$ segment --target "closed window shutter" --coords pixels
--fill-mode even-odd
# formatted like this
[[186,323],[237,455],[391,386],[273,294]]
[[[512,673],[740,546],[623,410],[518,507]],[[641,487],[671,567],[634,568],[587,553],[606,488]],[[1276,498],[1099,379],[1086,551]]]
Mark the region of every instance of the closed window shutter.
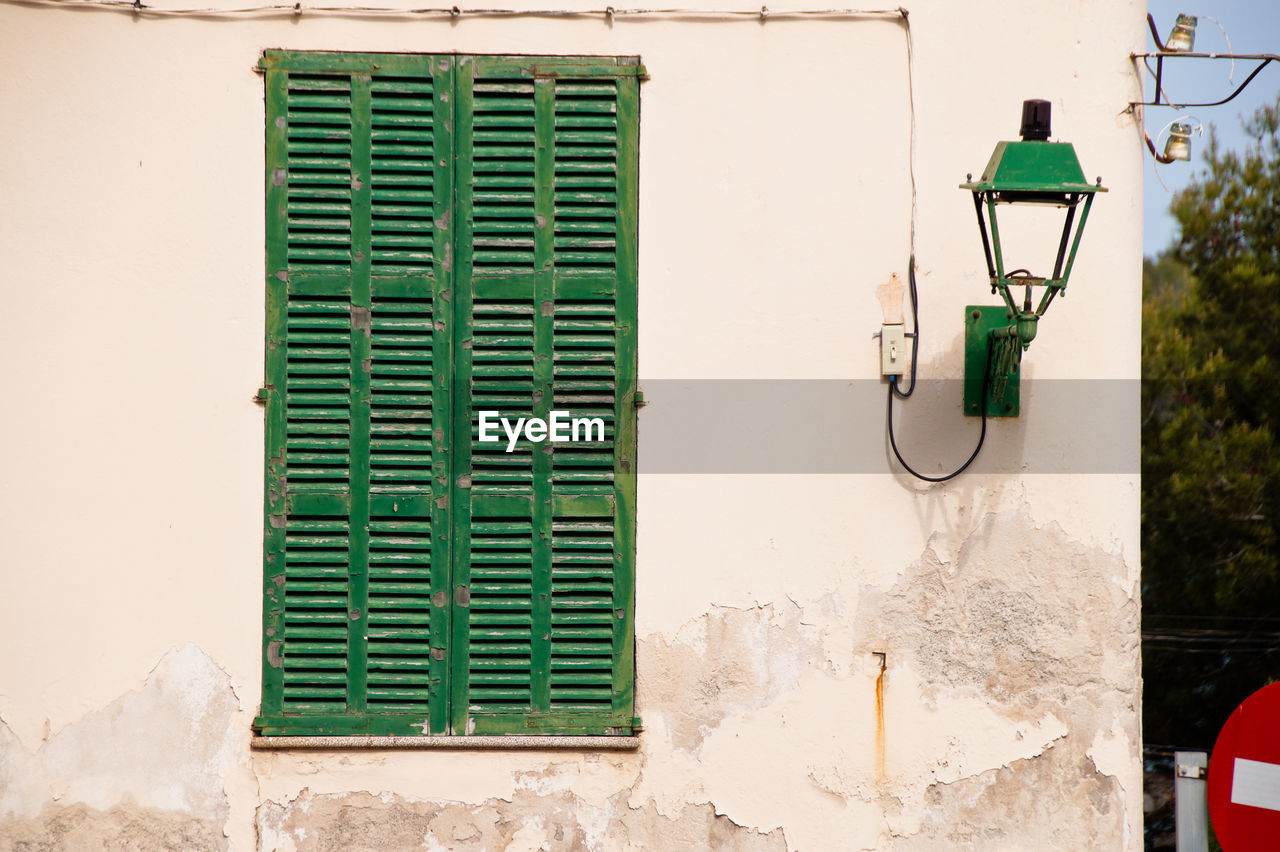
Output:
[[257,727],[264,733],[420,733],[444,731],[447,619],[448,526],[445,442],[449,403],[449,259],[447,226],[451,200],[451,120],[452,58],[269,53],[263,58],[267,76],[268,268],[266,611],[263,711]]
[[[635,398],[636,201],[639,67],[610,59],[473,57],[268,51],[264,56],[267,108],[267,499],[262,714],[254,724],[261,734],[629,733],[632,729]],[[553,409],[603,423],[603,437],[591,443],[480,443],[476,427],[479,410],[547,420]]]
[[[638,86],[634,71],[608,60],[461,58],[458,79],[458,192],[461,289],[458,304],[455,434],[471,437],[457,443],[454,559],[455,609],[452,631],[452,727],[457,733],[628,733],[632,726],[635,391],[635,199]],[[553,445],[522,440],[510,454],[505,442],[479,442],[478,412],[548,420],[553,410],[604,422],[603,441]]]

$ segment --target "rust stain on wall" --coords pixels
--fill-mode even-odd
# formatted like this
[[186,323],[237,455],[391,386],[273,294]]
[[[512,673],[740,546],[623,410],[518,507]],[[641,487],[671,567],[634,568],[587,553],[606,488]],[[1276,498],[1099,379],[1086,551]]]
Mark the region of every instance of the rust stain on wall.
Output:
[[876,763],[877,779],[882,782],[885,780],[885,729],[884,696],[884,684],[886,665],[884,654],[879,654],[880,660],[879,671],[876,678],[875,685],[876,720]]

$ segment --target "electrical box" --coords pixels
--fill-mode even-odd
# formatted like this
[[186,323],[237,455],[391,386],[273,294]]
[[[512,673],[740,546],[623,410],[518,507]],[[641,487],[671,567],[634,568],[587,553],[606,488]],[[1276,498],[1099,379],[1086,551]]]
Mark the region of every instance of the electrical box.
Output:
[[907,358],[905,328],[904,324],[887,324],[882,326],[881,339],[881,368],[883,376],[898,375],[904,375],[907,362]]

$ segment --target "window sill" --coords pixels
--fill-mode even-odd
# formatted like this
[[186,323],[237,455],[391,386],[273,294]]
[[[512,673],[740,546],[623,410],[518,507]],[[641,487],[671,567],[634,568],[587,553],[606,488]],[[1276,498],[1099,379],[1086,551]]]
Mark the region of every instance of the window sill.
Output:
[[345,750],[350,749],[435,749],[458,750],[637,750],[641,739],[637,736],[540,736],[504,735],[495,736],[253,736],[250,747],[260,750],[313,749]]

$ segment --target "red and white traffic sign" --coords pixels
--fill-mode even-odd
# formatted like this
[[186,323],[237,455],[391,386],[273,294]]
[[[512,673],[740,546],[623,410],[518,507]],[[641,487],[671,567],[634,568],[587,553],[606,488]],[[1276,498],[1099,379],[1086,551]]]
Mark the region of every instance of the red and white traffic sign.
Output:
[[1280,849],[1280,682],[1263,688],[1246,699],[1230,716],[1219,735],[1213,749],[1208,768],[1207,791],[1210,815],[1215,833],[1225,852],[1249,852]]

